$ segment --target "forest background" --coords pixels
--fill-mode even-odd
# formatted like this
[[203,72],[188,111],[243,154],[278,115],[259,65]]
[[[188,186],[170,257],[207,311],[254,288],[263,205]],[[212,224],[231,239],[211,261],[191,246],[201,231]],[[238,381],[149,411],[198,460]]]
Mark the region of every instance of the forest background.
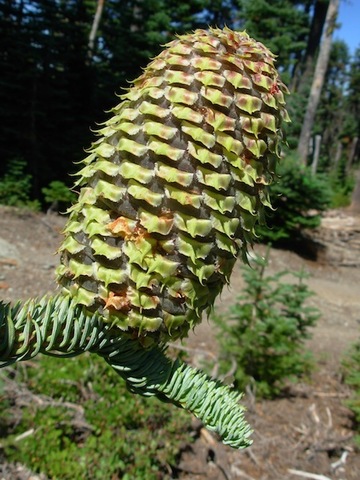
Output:
[[[262,42],[277,55],[277,65],[291,92],[288,102],[292,121],[287,127],[287,139],[290,150],[297,151],[320,46],[325,35],[324,28],[329,0],[197,0],[185,2],[168,0],[0,0],[0,72],[0,181],[2,188],[0,203],[14,204],[35,201],[34,205],[45,207],[57,194],[47,188],[54,181],[61,181],[70,187],[73,181],[70,175],[78,169],[74,163],[85,157],[84,150],[94,139],[93,130],[110,115],[106,112],[120,100],[115,97],[135,79],[151,58],[159,53],[162,45],[172,40],[175,35],[210,26],[229,27],[238,30],[245,29],[253,37]],[[313,170],[327,175],[334,191],[332,206],[341,206],[348,201],[350,192],[355,183],[351,171],[359,160],[360,106],[360,47],[351,52],[345,41],[333,40],[320,100],[311,132],[306,162],[313,163]],[[17,194],[5,190],[10,178],[18,178]],[[335,22],[332,27],[335,32],[339,25]],[[65,195],[61,187],[58,196]]]

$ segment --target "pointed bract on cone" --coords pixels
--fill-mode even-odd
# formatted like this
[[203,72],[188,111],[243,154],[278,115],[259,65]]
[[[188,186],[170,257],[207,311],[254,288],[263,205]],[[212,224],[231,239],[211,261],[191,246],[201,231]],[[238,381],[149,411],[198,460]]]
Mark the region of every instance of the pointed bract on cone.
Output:
[[255,223],[263,216],[263,207],[269,204],[266,187],[271,182],[280,153],[279,147],[282,140],[281,123],[288,120],[284,97],[287,91],[274,66],[274,57],[266,47],[250,38],[245,32],[211,29],[182,36],[168,44],[163,52],[152,61],[112,111],[112,116],[99,131],[100,139],[92,145],[77,182],[81,189],[78,201],[72,208],[65,230],[65,239],[61,247],[62,263],[57,272],[62,289],[91,310],[99,310],[109,322],[146,344],[184,337],[201,319],[202,312],[209,309],[229,278],[238,254],[246,256],[248,243],[252,241]]

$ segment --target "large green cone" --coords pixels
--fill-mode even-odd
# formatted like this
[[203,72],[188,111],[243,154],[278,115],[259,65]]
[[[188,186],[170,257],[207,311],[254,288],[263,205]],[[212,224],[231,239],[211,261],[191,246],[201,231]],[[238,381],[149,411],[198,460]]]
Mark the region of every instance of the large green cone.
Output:
[[282,121],[287,119],[284,98],[287,89],[281,82],[274,66],[274,56],[261,44],[248,37],[244,32],[236,33],[230,30],[211,29],[210,31],[199,30],[171,42],[163,52],[153,60],[112,111],[113,115],[99,131],[100,139],[93,144],[77,183],[81,188],[78,201],[73,207],[65,231],[65,239],[61,247],[62,263],[57,272],[62,289],[91,310],[99,310],[107,320],[134,337],[139,337],[144,344],[182,337],[201,320],[202,311],[209,309],[229,278],[238,254],[246,256],[247,243],[251,242],[255,223],[262,217],[264,205],[268,204],[266,186],[271,182],[279,154]]

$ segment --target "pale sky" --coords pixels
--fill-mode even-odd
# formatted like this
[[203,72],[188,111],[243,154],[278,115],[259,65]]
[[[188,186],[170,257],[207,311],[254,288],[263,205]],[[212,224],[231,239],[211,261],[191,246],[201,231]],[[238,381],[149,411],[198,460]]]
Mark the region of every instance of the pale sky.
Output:
[[334,40],[343,40],[348,45],[350,49],[350,53],[353,54],[356,48],[360,46],[360,0],[340,0],[340,6],[338,19],[338,23],[342,24],[340,28],[335,31],[334,36]]

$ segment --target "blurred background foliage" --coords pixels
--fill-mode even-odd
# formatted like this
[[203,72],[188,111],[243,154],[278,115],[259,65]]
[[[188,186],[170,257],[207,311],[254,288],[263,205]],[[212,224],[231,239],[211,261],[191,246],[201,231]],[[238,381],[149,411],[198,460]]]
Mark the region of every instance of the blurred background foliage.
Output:
[[[70,174],[77,170],[73,163],[82,159],[93,138],[92,129],[107,117],[105,111],[115,104],[115,96],[140,74],[150,58],[158,54],[164,44],[179,34],[210,25],[248,31],[250,35],[266,44],[277,56],[277,65],[292,94],[288,101],[292,123],[286,128],[289,152],[296,150],[323,30],[329,0],[198,0],[183,2],[171,0],[0,0],[0,66],[2,74],[0,80],[0,203],[11,205],[28,203],[33,208],[54,208],[60,201],[59,209],[65,206],[62,185],[71,185]],[[313,172],[325,175],[330,187],[329,207],[348,205],[353,185],[352,170],[359,160],[360,102],[360,47],[351,55],[345,42],[334,41],[311,138],[321,137]],[[14,177],[21,179],[22,187],[14,190]],[[286,174],[281,182],[285,189],[289,188],[286,182],[290,175]],[[314,181],[314,198],[318,189],[318,182]],[[308,163],[314,163],[311,148]],[[306,191],[313,186],[309,179]],[[285,170],[290,171],[285,159]]]

